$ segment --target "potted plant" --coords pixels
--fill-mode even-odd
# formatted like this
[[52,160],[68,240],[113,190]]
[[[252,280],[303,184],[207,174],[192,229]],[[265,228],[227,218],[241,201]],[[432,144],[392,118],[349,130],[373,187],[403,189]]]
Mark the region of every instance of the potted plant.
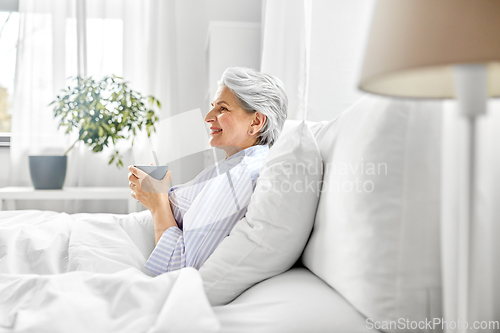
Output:
[[[159,120],[154,111],[146,106],[147,103],[162,108],[159,100],[152,96],[145,97],[138,92],[131,89],[122,78],[115,76],[107,76],[100,80],[96,80],[91,77],[87,78],[77,77],[73,78],[73,84],[64,89],[62,94],[48,105],[54,105],[54,115],[59,121],[59,128],[65,128],[65,133],[69,134],[74,130],[78,130],[78,137],[63,156],[29,156],[30,171],[34,187],[38,189],[61,189],[64,183],[67,161],[67,155],[77,142],[81,141],[96,153],[100,152],[111,143],[115,145],[120,140],[135,138],[139,131],[145,129],[149,137],[155,129],[155,123]],[[122,157],[119,151],[115,150],[110,157],[109,164],[114,162],[118,168],[123,166]]]

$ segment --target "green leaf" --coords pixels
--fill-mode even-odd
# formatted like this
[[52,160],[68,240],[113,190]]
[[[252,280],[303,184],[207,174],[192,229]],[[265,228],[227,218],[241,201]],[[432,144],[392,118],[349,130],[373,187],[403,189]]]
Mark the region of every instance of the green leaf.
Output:
[[111,132],[111,127],[107,124],[103,122],[103,123],[100,124],[108,133]]
[[[80,140],[95,152],[100,152],[111,143],[115,145],[120,141],[137,135],[137,130],[142,130],[145,126],[150,136],[152,130],[156,130],[154,125],[159,120],[153,110],[147,110],[145,104],[150,103],[161,108],[161,103],[153,96],[144,96],[139,92],[129,88],[128,83],[121,77],[114,75],[109,75],[99,80],[89,77],[76,76],[68,78],[69,85],[48,105],[53,107],[53,114],[57,121],[58,128],[67,127],[63,130],[68,134],[74,129],[78,130]],[[123,166],[120,154],[116,151],[110,163],[115,163],[118,167]]]

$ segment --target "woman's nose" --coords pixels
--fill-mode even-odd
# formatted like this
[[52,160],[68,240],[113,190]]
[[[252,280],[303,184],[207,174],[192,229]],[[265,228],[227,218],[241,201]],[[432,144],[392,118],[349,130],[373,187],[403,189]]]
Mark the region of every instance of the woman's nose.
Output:
[[209,123],[214,121],[213,110],[213,109],[209,111],[206,115],[204,120]]

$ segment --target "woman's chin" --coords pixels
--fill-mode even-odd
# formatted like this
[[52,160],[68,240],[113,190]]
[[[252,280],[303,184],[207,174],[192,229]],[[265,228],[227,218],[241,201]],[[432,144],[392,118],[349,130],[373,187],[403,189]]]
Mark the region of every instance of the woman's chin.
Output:
[[225,145],[221,142],[220,142],[217,140],[211,140],[209,143],[212,148],[224,149]]

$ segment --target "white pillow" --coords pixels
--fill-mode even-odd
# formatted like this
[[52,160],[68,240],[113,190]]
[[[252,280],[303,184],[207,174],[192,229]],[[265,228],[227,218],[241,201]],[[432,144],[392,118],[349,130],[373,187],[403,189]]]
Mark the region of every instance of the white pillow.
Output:
[[311,232],[317,206],[322,176],[321,171],[322,162],[316,142],[307,124],[302,122],[281,136],[270,150],[262,168],[245,217],[236,224],[229,236],[224,239],[214,252],[199,270],[203,280],[206,293],[212,305],[219,305],[228,303],[254,284],[288,270],[300,256]]
[[441,299],[440,250],[439,236],[440,232],[440,102],[407,101],[371,96],[366,96],[339,117],[322,127],[316,137],[325,166],[324,182],[313,231],[302,258],[303,264],[337,291],[361,313],[375,321],[383,322],[396,321],[400,318],[418,322],[430,318],[441,318]]

